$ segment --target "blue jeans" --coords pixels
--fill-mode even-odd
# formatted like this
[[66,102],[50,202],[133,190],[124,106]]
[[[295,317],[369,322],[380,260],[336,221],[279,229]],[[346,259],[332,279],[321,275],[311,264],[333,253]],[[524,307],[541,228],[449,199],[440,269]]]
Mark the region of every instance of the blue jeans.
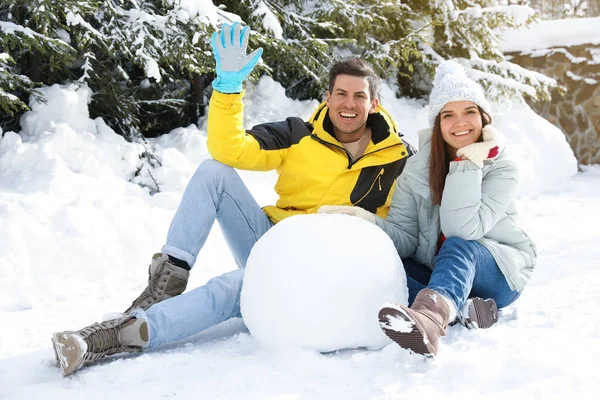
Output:
[[426,287],[435,291],[454,301],[457,311],[461,309],[469,298],[473,297],[490,298],[494,299],[499,309],[508,306],[518,298],[520,293],[511,289],[490,252],[481,244],[475,241],[469,241],[456,237],[450,237],[445,240],[437,256],[435,266],[433,270],[409,258],[403,260],[409,292],[409,305],[412,304],[418,292]]
[[185,261],[193,268],[197,255],[205,243],[214,221],[218,221],[222,232],[239,268],[212,279],[203,286],[154,305],[144,312],[140,309],[132,311],[132,315],[147,320],[150,328],[149,348],[183,339],[233,317],[240,317],[240,297],[245,265],[251,249],[257,241],[273,224],[257,203],[234,169],[213,160],[207,160],[200,164],[187,186],[180,204],[169,229],[166,244],[162,249],[164,253]]

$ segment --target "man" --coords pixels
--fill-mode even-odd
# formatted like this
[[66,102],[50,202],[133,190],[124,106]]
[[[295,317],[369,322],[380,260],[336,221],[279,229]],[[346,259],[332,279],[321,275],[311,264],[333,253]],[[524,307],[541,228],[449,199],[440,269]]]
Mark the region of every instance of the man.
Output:
[[[203,162],[191,179],[169,229],[166,244],[149,266],[149,285],[120,318],[91,325],[79,331],[54,333],[53,339],[54,349],[64,375],[71,374],[85,365],[111,354],[136,351],[185,338],[233,317],[240,317],[240,294],[246,261],[252,247],[261,236],[277,222],[290,216],[317,212],[324,205],[349,207],[357,216],[377,214],[384,218],[389,209],[394,181],[404,167],[409,151],[399,136],[395,125],[377,99],[378,79],[370,66],[362,60],[354,59],[334,65],[331,70],[326,102],[320,105],[308,122],[295,118],[256,126],[246,132],[243,126],[243,82],[260,58],[262,48],[246,56],[249,30],[235,23],[225,26],[211,37],[217,72],[208,114],[208,148],[214,159]],[[240,269],[216,277],[203,286],[179,296],[186,288],[189,272],[206,240],[216,218]],[[278,204],[261,209],[233,168],[253,170],[277,170],[279,177],[274,189],[279,195]]]

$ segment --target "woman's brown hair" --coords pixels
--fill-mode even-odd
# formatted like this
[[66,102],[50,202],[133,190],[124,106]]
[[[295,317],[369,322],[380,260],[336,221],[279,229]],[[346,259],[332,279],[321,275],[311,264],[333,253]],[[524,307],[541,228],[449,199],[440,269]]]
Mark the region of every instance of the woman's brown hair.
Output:
[[[449,165],[451,160],[446,149],[446,144],[442,136],[441,129],[441,112],[436,118],[433,128],[431,142],[431,150],[429,162],[429,184],[432,204],[436,205],[440,205],[445,184],[446,177],[449,171]],[[482,108],[478,106],[479,111],[482,119],[482,128],[491,123],[491,118]]]

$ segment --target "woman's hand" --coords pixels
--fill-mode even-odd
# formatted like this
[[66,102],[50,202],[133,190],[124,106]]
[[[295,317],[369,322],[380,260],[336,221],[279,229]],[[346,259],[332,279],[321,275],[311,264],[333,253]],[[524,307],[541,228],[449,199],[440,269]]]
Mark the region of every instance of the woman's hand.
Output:
[[473,143],[457,150],[457,156],[461,159],[466,160],[466,159],[470,160],[478,166],[483,168],[483,163],[485,159],[493,159],[503,150],[506,144],[506,140],[503,134],[491,125],[487,125],[482,130],[483,138],[483,142],[479,142]]

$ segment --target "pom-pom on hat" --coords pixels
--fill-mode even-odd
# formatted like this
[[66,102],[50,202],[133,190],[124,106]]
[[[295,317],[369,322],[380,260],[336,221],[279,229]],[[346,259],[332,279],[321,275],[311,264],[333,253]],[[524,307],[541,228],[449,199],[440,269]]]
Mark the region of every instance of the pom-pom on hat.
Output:
[[436,117],[447,103],[457,101],[471,101],[481,107],[491,118],[491,108],[485,97],[482,87],[477,83],[469,78],[461,65],[454,61],[448,60],[438,65],[434,79],[434,86],[430,94],[429,115],[429,120],[430,126],[434,125]]

